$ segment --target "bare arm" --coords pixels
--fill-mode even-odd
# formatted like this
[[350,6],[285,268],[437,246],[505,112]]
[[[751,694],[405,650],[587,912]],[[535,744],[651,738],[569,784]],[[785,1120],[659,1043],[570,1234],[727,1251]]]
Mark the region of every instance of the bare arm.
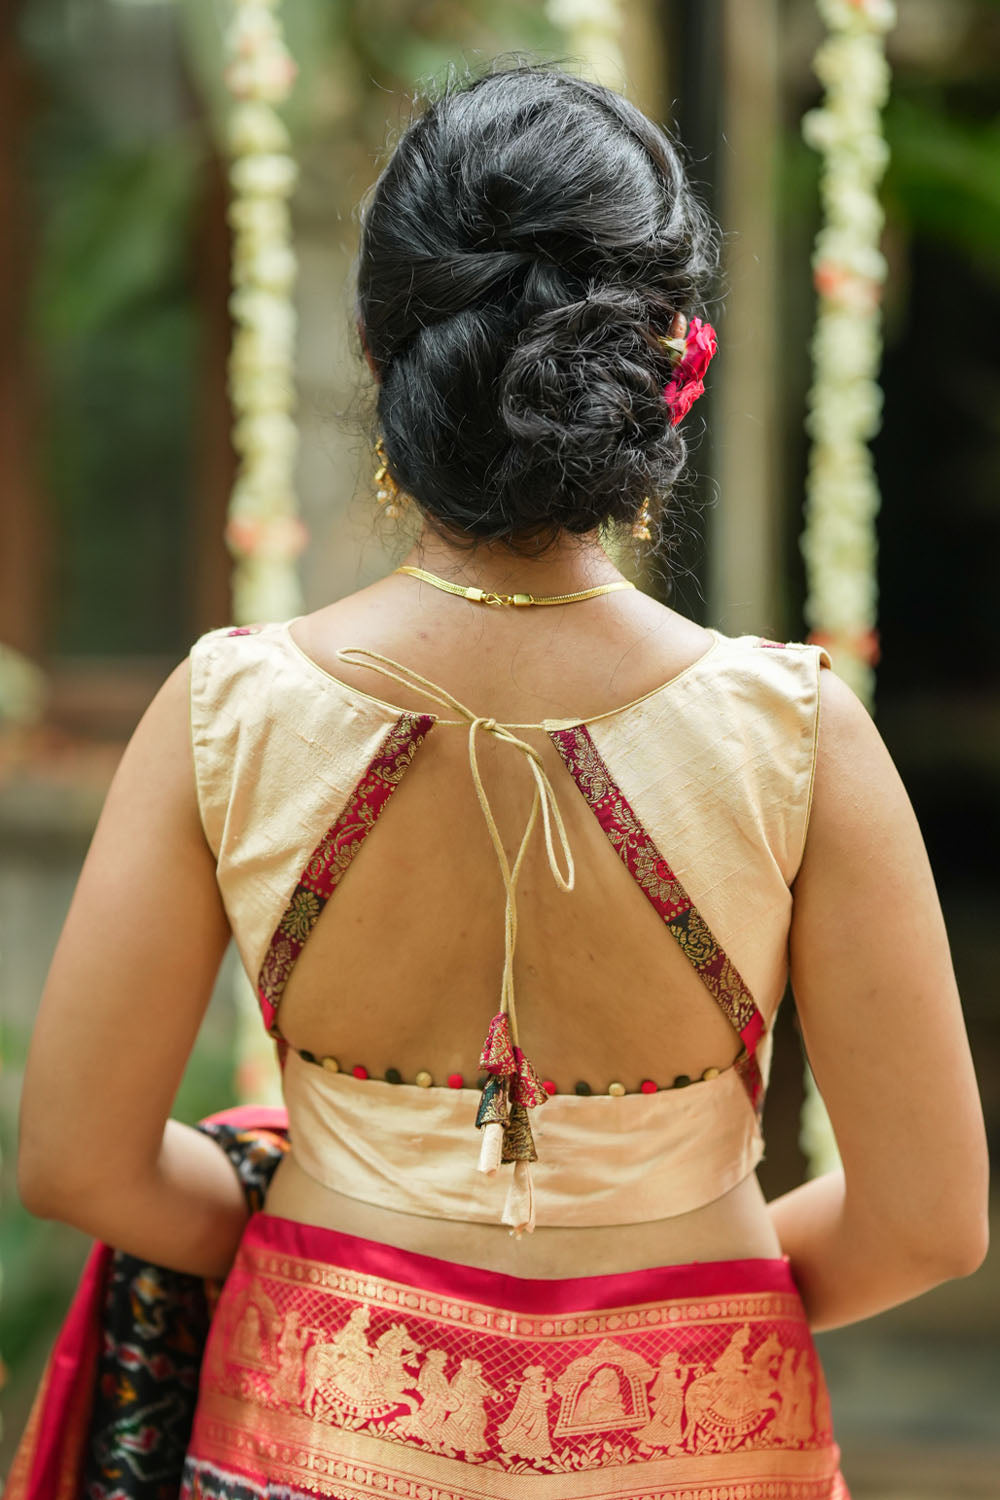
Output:
[[813,1327],[822,1330],[866,1317],[979,1267],[987,1251],[987,1163],[984,1122],[945,930],[928,858],[911,805],[887,750],[862,705],[832,672],[822,672],[820,732],[812,813],[803,863],[795,882],[790,954],[792,984],[807,1052],[834,1128],[844,1170],[815,1179],[774,1201],[769,1208],[784,1251],[789,1255]]
[[126,749],[105,803],[47,979],[31,1044],[22,1097],[18,1171],[20,1195],[31,1212],[67,1222],[123,1250],[172,1268],[210,1277],[227,1273],[247,1217],[242,1189],[226,1157],[206,1135],[167,1119],[229,939],[229,930],[197,808],[189,727],[189,668],[185,661],[162,686]]

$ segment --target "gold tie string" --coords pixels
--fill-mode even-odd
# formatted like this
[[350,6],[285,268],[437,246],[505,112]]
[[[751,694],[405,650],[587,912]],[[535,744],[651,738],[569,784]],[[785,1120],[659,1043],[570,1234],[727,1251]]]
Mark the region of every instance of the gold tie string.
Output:
[[[512,1044],[519,1046],[515,1008],[513,970],[517,931],[516,887],[526,851],[541,809],[548,865],[558,888],[569,893],[575,885],[575,865],[558,802],[538,749],[520,738],[493,717],[478,715],[437,683],[389,657],[359,646],[338,649],[338,660],[369,667],[455,711],[470,724],[468,743],[470,767],[477,795],[497,857],[505,889],[505,955],[500,1010],[509,1017]],[[478,765],[477,733],[484,729],[502,743],[507,743],[525,754],[535,782],[531,808],[514,863],[510,865]],[[561,870],[555,844],[554,832],[562,849],[566,873]]]

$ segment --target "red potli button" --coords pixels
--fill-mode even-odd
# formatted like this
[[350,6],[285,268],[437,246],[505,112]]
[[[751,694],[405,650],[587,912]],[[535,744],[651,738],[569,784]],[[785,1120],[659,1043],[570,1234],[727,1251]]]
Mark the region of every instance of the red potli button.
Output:
[[357,1065],[352,1068],[352,1074],[355,1078],[363,1080],[368,1078],[369,1074],[367,1068],[362,1065]]
[[658,1091],[658,1086],[656,1082],[649,1079],[644,1079],[640,1085],[640,1091],[645,1094],[652,1094]]
[[551,1080],[543,1080],[542,1086],[547,1095],[551,1096],[557,1093],[557,1085]]
[[462,1074],[458,1073],[453,1073],[448,1075],[447,1082],[448,1087],[455,1089],[460,1089],[464,1087],[464,1079]]

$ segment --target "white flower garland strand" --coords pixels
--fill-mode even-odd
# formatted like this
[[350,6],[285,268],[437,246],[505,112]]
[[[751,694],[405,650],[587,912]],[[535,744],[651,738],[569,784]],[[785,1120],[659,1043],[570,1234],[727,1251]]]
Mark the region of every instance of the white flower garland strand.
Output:
[[296,321],[293,293],[297,267],[291,237],[289,201],[299,172],[289,150],[289,132],[274,108],[288,97],[297,69],[284,43],[278,12],[281,0],[235,0],[235,13],[225,42],[230,60],[224,78],[236,100],[229,122],[231,204],[228,218],[234,234],[231,309],[236,325],[229,367],[229,387],[234,416],[233,442],[241,461],[230,504],[226,540],[234,560],[233,617],[237,622],[290,617],[302,608],[302,593],[295,562],[307,542],[294,488],[294,467],[298,449],[294,377]]
[[803,117],[803,135],[823,158],[820,192],[825,221],[816,239],[812,261],[819,304],[813,341],[814,375],[806,424],[812,443],[807,484],[805,528],[801,543],[809,580],[806,616],[813,637],[829,647],[837,670],[870,707],[873,700],[877,606],[875,517],[880,505],[869,444],[881,423],[882,395],[877,379],[881,351],[879,301],[887,267],[879,246],[884,217],[877,190],[889,157],[880,114],[888,94],[890,78],[883,37],[896,20],[893,0],[817,0],[829,33],[816,53],[814,67],[825,88],[823,104]]
[[[878,658],[875,518],[881,502],[869,445],[881,423],[882,393],[877,380],[881,350],[879,302],[887,267],[879,246],[884,217],[877,190],[889,158],[880,117],[891,83],[884,38],[897,19],[893,0],[816,0],[829,32],[815,55],[814,68],[825,88],[823,104],[803,117],[803,136],[823,157],[820,192],[825,221],[816,238],[812,263],[819,304],[813,342],[814,374],[806,426],[812,441],[807,482],[805,527],[800,545],[806,562],[808,594],[805,610],[811,640],[827,645],[837,671],[871,709],[874,695],[874,668]],[[841,1162],[827,1112],[808,1064],[799,1140],[812,1178],[837,1168]]]
[[[274,108],[288,98],[297,70],[283,39],[279,16],[280,0],[237,0],[225,44],[229,59],[224,79],[235,100],[229,119],[231,205],[228,218],[234,234],[231,309],[236,326],[229,364],[229,389],[234,418],[233,441],[240,460],[225,535],[233,559],[232,616],[237,623],[288,618],[302,610],[303,598],[296,562],[308,539],[298,511],[294,474],[299,437],[295,416],[294,358],[297,322],[293,296],[297,267],[291,236],[290,199],[298,176],[287,129]],[[242,968],[236,970],[233,989],[237,1015],[235,1088],[240,1100],[280,1105],[281,1093],[273,1046],[262,1028],[255,996]]]

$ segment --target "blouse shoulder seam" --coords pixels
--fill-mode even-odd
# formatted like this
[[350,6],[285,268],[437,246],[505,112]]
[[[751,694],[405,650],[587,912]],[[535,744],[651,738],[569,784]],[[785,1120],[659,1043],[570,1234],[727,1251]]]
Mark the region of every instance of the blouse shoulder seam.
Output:
[[821,698],[820,678],[823,667],[831,668],[830,655],[823,646],[807,644],[806,649],[811,653],[813,660],[813,669],[811,680],[813,691],[812,718],[809,742],[808,780],[803,813],[803,825],[795,871],[789,882],[790,887],[796,878],[804,857],[810,822],[814,795],[819,735]]

